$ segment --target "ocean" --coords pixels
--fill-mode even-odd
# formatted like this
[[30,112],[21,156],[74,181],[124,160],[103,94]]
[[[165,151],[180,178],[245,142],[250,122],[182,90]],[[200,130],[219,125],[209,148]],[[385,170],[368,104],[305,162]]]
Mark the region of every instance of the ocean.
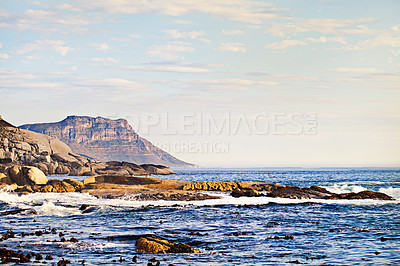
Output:
[[[233,198],[225,193],[212,193],[220,195],[221,199],[188,202],[148,201],[134,201],[128,196],[115,199],[99,199],[85,193],[37,193],[19,196],[9,191],[0,191],[0,233],[5,234],[12,229],[14,237],[0,241],[0,247],[17,251],[42,253],[44,258],[23,265],[56,265],[63,257],[74,265],[148,265],[150,259],[154,257],[163,265],[290,265],[297,264],[320,265],[400,265],[400,169],[361,169],[357,168],[301,169],[288,168],[280,169],[174,169],[177,175],[156,177],[189,181],[263,181],[305,187],[316,185],[337,193],[358,192],[366,189],[383,192],[395,198],[395,201],[359,200],[309,200],[277,199],[265,197],[245,198]],[[188,243],[204,252],[199,254],[140,254],[135,247],[136,240],[143,235],[155,235],[174,241]],[[5,215],[7,211],[19,208],[36,210],[15,214]],[[84,211],[78,210],[82,204],[96,205]],[[78,242],[60,242],[61,236],[68,240],[74,237]],[[52,255],[52,259],[46,260],[46,255]],[[66,176],[48,177],[62,179]],[[137,255],[137,263],[131,260]]]

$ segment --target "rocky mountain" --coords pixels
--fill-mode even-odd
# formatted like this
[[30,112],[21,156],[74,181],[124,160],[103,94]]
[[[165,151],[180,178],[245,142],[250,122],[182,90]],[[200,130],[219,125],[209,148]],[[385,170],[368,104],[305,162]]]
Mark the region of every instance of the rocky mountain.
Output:
[[137,164],[160,164],[172,167],[195,167],[195,165],[182,161],[155,146],[147,140],[139,136],[129,124],[127,120],[123,119],[114,120],[101,117],[75,116],[70,116],[59,122],[52,123],[30,124],[19,127],[47,135],[58,139],[69,145],[73,151],[79,154],[83,154],[94,159],[104,161],[126,161],[133,162]]
[[102,162],[74,153],[68,145],[53,137],[23,129],[18,128],[5,121],[0,117],[0,182],[7,183],[13,182],[19,185],[23,183],[30,183],[29,179],[33,182],[34,178],[30,176],[41,172],[40,180],[43,180],[42,176],[56,174],[68,174],[73,176],[90,175],[116,175],[127,176],[140,175],[163,174],[173,174],[172,170],[165,166],[160,165],[148,164],[137,165],[133,163],[127,162],[114,161]]

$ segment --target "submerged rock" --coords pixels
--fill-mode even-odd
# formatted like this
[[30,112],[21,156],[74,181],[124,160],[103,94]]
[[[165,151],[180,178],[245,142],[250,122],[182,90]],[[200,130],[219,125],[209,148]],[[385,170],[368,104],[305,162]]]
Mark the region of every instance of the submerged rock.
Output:
[[137,240],[136,245],[138,251],[148,253],[203,253],[199,250],[193,248],[186,244],[182,243],[169,242],[169,241],[162,239],[154,237],[141,237],[141,238]]

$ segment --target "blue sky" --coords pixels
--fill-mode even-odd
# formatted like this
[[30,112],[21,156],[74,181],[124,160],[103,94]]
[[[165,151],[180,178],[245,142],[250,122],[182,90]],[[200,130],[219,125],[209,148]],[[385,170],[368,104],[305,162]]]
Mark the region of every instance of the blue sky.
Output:
[[[400,1],[281,1],[225,0],[203,1],[182,0],[160,1],[113,0],[73,1],[3,1],[0,6],[0,114],[7,120],[17,125],[26,123],[58,121],[71,114],[120,118],[126,118],[141,135],[180,158],[204,166],[400,166],[400,34]],[[204,133],[202,119],[209,116],[217,126],[229,121],[236,130]],[[316,124],[316,131],[306,132],[309,122]],[[272,130],[278,119],[284,124],[279,130]],[[257,131],[256,122],[270,131]],[[220,150],[217,145],[226,145]]]

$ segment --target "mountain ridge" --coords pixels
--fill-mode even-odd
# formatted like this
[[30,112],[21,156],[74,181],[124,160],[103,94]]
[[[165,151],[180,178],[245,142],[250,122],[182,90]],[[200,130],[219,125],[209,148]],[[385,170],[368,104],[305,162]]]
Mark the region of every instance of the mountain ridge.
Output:
[[162,164],[171,167],[196,167],[196,165],[185,162],[175,157],[155,146],[149,141],[139,136],[126,119],[120,118],[115,120],[102,117],[96,117],[71,115],[58,122],[44,123],[26,124],[19,127],[47,135],[58,139],[64,142],[70,146],[74,152],[102,161],[128,161],[140,164]]

